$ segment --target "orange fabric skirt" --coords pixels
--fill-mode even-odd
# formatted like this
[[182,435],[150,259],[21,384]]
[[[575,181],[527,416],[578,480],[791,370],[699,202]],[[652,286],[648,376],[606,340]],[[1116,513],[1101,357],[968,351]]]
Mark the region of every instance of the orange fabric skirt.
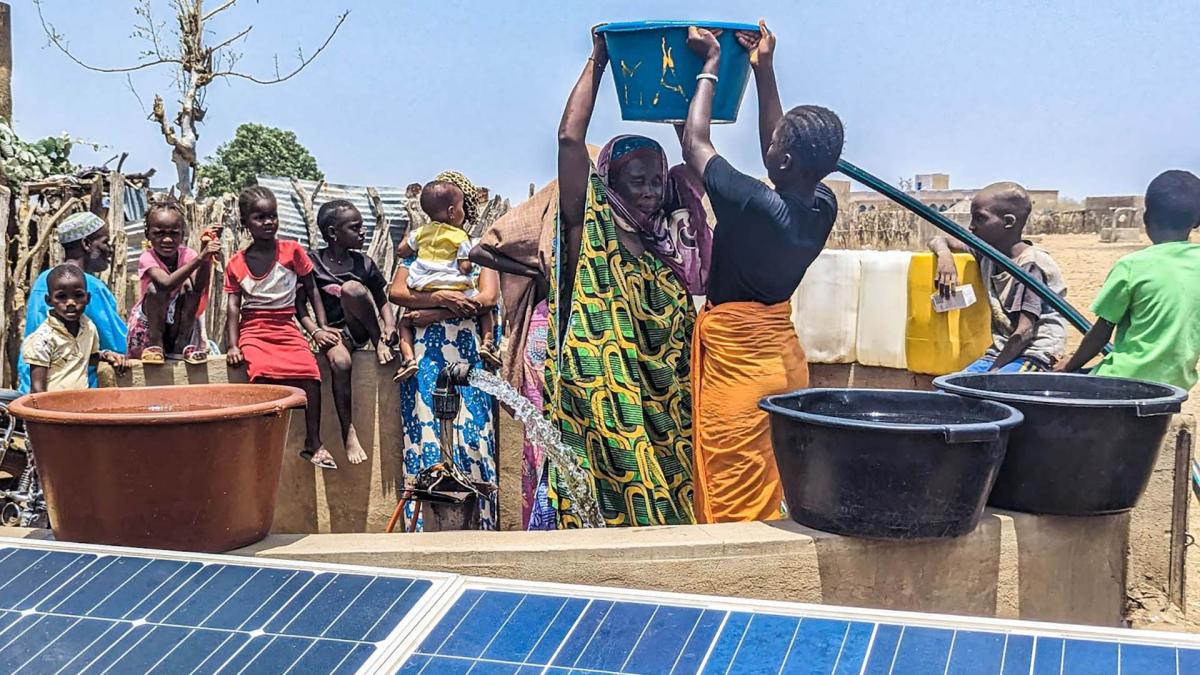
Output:
[[780,518],[783,493],[770,439],[768,415],[757,407],[762,397],[808,387],[808,365],[792,324],[790,302],[770,306],[751,302],[737,302],[705,307],[698,318],[694,332],[692,379],[693,395],[695,515],[699,523],[772,520]]

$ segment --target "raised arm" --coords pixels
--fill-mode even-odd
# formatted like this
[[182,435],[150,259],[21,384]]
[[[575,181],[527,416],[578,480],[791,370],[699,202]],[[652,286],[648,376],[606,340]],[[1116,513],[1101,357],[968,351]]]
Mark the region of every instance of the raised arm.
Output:
[[783,114],[773,63],[773,57],[776,41],[775,35],[767,28],[765,21],[759,21],[759,33],[744,31],[737,32],[738,42],[750,52],[750,65],[754,71],[759,107],[759,130],[761,154],[765,165],[768,151],[776,127]]
[[682,141],[684,161],[693,171],[702,176],[709,162],[718,153],[711,141],[710,129],[711,125],[712,105],[720,62],[720,45],[716,37],[718,33],[694,27],[689,27],[687,45],[704,59],[704,65],[696,83],[695,93],[690,104]]
[[167,291],[172,291],[180,287],[198,271],[205,272],[203,278],[196,278],[198,288],[200,280],[207,284],[211,270],[211,264],[221,251],[219,241],[208,242],[197,257],[180,266],[173,273],[168,273],[164,270],[157,267],[149,269],[147,273],[153,283],[160,288]]
[[[560,220],[564,234],[576,229],[574,239],[578,240],[578,231],[581,226],[590,170],[590,160],[586,145],[586,135],[594,109],[598,91],[608,60],[605,38],[592,29],[592,53],[569,97],[558,130],[558,179],[560,190]],[[577,245],[566,250],[576,250]]]

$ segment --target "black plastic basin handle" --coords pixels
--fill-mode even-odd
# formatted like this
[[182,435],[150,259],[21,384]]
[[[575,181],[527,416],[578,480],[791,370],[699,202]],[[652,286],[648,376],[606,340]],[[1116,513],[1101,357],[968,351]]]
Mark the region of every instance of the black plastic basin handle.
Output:
[[974,443],[986,443],[996,441],[999,437],[1001,430],[999,426],[994,424],[975,424],[967,426],[948,426],[944,428],[944,436],[947,443],[955,444]]
[[1167,414],[1173,414],[1181,412],[1181,402],[1174,400],[1169,399],[1165,400],[1159,400],[1141,401],[1136,403],[1136,413],[1138,417],[1148,417]]

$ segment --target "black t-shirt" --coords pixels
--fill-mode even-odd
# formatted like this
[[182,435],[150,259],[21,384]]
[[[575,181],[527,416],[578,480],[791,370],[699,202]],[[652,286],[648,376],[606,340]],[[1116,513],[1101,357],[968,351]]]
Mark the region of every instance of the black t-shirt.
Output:
[[716,220],[707,298],[714,305],[730,302],[748,301],[771,305],[789,300],[809,267],[825,245],[837,215],[837,203],[834,194],[823,184],[817,185],[814,202],[808,204],[793,196],[779,193],[760,181],[736,170],[719,154],[708,163],[703,177]]
[[353,266],[347,271],[334,274],[326,264],[321,255],[324,248],[317,251],[309,250],[308,255],[314,266],[314,275],[329,326],[334,327],[341,327],[345,325],[345,318],[339,297],[326,290],[331,285],[339,286],[351,281],[362,283],[370,292],[378,307],[387,300],[387,291],[388,283],[373,260],[359,251],[349,251]]

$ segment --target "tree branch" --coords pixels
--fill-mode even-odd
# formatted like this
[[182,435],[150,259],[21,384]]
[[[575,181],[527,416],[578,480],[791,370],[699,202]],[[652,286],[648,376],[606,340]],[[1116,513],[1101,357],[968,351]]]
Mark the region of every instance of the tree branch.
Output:
[[83,68],[97,72],[108,73],[127,73],[141,70],[166,63],[183,64],[178,58],[165,57],[160,55],[153,60],[126,67],[115,67],[109,68],[90,65],[77,58],[68,48],[63,36],[57,33],[52,26],[45,21],[42,9],[41,0],[34,0],[41,24],[50,44],[52,44],[71,60]]
[[203,15],[200,23],[205,23],[218,14],[234,6],[239,0],[227,0],[223,4]]
[[262,85],[268,85],[281,83],[297,75],[318,57],[324,51],[345,21],[349,14],[349,9],[341,14],[335,26],[320,47],[308,57],[303,59],[295,69],[285,75],[276,74],[275,79],[262,79],[249,74],[232,71],[221,71],[212,74],[212,80],[219,77],[244,79]]
[[226,47],[249,34],[254,27],[251,25],[232,37],[206,50],[210,53],[213,54]]
[[161,96],[156,95],[153,107],[153,111],[150,117],[150,119],[160,122],[161,132],[170,146],[174,147],[178,144],[173,130],[165,118],[165,109]]

